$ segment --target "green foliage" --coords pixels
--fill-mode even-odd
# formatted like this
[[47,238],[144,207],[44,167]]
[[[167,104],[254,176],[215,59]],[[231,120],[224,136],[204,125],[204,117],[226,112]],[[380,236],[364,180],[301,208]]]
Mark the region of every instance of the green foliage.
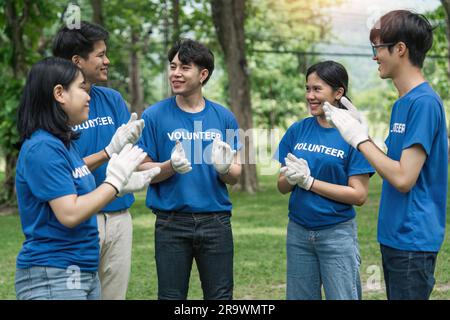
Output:
[[[329,17],[322,13],[321,9],[325,6],[332,4],[337,4],[336,1],[308,1],[272,0],[260,1],[254,0],[249,2],[246,29],[248,56],[252,89],[252,104],[254,112],[254,120],[257,125],[268,128],[279,127],[286,128],[291,122],[307,115],[304,96],[305,74],[307,67],[316,61],[305,55],[298,55],[294,52],[314,51],[315,44],[320,40],[325,40],[330,33],[330,22]],[[278,53],[279,51],[293,52],[289,54]]]
[[[439,93],[442,99],[446,100],[450,99],[450,84],[447,72],[449,60],[445,57],[449,55],[448,48],[448,41],[450,41],[446,36],[446,31],[445,12],[442,6],[439,6],[435,11],[425,14],[435,28],[433,32],[433,46],[427,55],[431,57],[425,59],[424,70],[426,77],[435,90]],[[436,55],[436,59],[432,57]]]

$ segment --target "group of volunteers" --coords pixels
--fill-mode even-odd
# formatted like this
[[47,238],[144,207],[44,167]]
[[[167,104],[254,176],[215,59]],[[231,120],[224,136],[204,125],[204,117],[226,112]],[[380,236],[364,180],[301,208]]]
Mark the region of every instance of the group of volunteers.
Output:
[[[131,270],[132,232],[131,208],[134,201],[133,191],[147,190],[146,205],[156,215],[154,247],[158,282],[158,299],[186,299],[193,260],[198,268],[204,299],[232,299],[234,247],[231,224],[232,207],[226,185],[237,184],[241,174],[240,141],[238,124],[232,111],[203,97],[202,89],[214,71],[214,55],[204,44],[190,39],[181,39],[168,51],[169,81],[173,95],[147,108],[140,119],[129,111],[121,95],[116,90],[96,85],[108,80],[107,31],[98,25],[82,21],[80,28],[63,27],[56,35],[53,46],[53,56],[36,63],[29,72],[18,110],[18,128],[21,144],[16,173],[16,188],[20,218],[25,239],[17,258],[15,286],[17,299],[125,299]],[[435,284],[434,272],[438,252],[444,239],[446,212],[448,145],[445,115],[442,101],[425,79],[421,70],[426,54],[433,44],[432,27],[424,16],[404,10],[396,10],[383,15],[369,33],[380,78],[392,80],[400,96],[392,108],[386,155],[369,137],[367,122],[348,98],[348,73],[342,65],[333,61],[323,61],[310,66],[306,73],[306,102],[311,116],[294,123],[284,135],[273,158],[282,163],[277,187],[282,194],[290,193],[286,246],[287,259],[286,298],[292,300],[322,299],[322,291],[327,299],[361,300],[360,259],[354,205],[362,206],[367,198],[370,178],[376,171],[383,179],[378,221],[378,238],[388,299],[428,299]]]

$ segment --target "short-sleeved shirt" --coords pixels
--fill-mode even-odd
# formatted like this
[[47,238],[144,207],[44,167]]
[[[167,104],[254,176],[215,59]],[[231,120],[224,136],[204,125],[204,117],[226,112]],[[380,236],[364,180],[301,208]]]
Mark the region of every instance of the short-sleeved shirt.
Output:
[[[310,117],[295,123],[286,131],[273,158],[279,161],[284,167],[286,154],[291,153],[298,158],[302,158],[307,161],[312,177],[319,180],[334,184],[347,186],[349,176],[367,174],[372,175],[375,171],[361,154],[346,142],[335,128],[326,128],[321,126],[315,117]],[[289,218],[309,230],[316,230],[325,229],[349,220],[355,217],[355,211],[352,205],[338,202],[320,195],[311,191],[307,191],[296,185],[291,193],[289,201]]]
[[[88,156],[103,150],[110,142],[115,132],[122,124],[127,123],[130,117],[130,113],[120,93],[112,89],[99,86],[92,86],[90,92],[91,99],[89,103],[90,110],[89,113],[89,119],[83,123],[74,127],[73,130],[81,133],[80,138],[75,141],[82,157]],[[110,212],[124,210],[128,209],[134,202],[134,196],[130,193],[116,199],[104,207],[101,211]],[[106,170],[108,163],[106,162],[91,173],[94,175],[97,187],[104,182],[106,175]]]
[[68,195],[76,194],[80,196],[90,192],[95,189],[95,179],[79,155],[73,142],[68,149],[62,141],[46,131],[38,130],[28,139],[23,144],[19,154],[16,171],[16,186],[19,212],[25,239],[17,259],[17,268],[26,269],[35,266],[43,266],[66,269],[70,266],[78,266],[82,271],[93,272],[97,271],[99,256],[99,242],[96,217],[92,217],[73,228],[69,228],[60,223],[49,205],[49,201]]
[[393,187],[387,180],[383,181],[379,212],[378,231],[378,240],[381,244],[401,250],[412,251],[424,251],[437,252],[442,244],[445,234],[447,189],[448,177],[448,141],[444,108],[441,99],[433,90],[428,83],[424,82],[414,88],[405,95],[396,101],[393,107],[390,123],[390,131],[386,141],[388,157],[399,162],[403,150],[419,144],[426,153],[426,160],[420,172],[416,183],[408,193],[402,193]]
[[164,162],[170,159],[177,140],[181,142],[187,158],[192,163],[192,171],[185,174],[176,173],[166,180],[149,186],[146,201],[146,205],[152,210],[185,212],[194,213],[221,212],[231,212],[232,208],[226,185],[221,180],[211,161],[212,142],[217,135],[231,146],[233,150],[239,149],[238,124],[232,112],[220,105],[205,98],[205,107],[202,111],[195,113],[187,113],[177,106],[175,95],[147,108],[141,118],[145,120],[145,126],[141,139],[138,144],[154,162]]

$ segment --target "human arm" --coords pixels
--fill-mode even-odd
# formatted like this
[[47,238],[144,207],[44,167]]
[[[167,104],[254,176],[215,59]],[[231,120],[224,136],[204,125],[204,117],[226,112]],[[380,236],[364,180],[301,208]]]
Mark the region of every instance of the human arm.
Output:
[[[302,165],[294,166],[291,163],[296,160],[293,155],[289,154],[285,161],[287,165],[282,168],[278,181],[278,188],[281,193],[284,194],[291,192],[296,184],[297,185],[304,189],[318,194],[322,196],[336,201],[353,205],[361,205],[366,201],[368,192],[369,176],[368,174],[355,175],[349,177],[348,181],[348,185],[340,185],[327,182],[311,177],[310,171],[306,161],[302,162]],[[297,159],[300,161],[304,159]]]
[[400,192],[405,193],[409,192],[416,183],[417,180],[427,157],[425,150],[418,144],[413,145],[409,148],[403,150],[399,162],[390,158],[371,141],[367,141],[359,145],[359,150],[380,175],[384,179],[386,180]]
[[235,185],[239,180],[242,170],[242,166],[240,162],[240,157],[239,153],[235,153],[237,154],[234,154],[233,161],[227,173],[221,174],[219,172],[219,177],[221,180],[223,182],[230,185]]
[[134,145],[139,139],[141,137],[142,131],[145,125],[143,120],[137,120],[137,114],[133,113],[126,124],[124,124],[118,128],[111,139],[110,143],[102,150],[98,152],[88,156],[84,157],[83,160],[88,167],[91,172],[95,171],[98,168],[110,159],[111,155],[115,153],[119,153],[126,144],[130,143]]
[[119,154],[114,154],[109,163],[107,169],[105,182],[93,191],[83,195],[72,194],[66,195],[49,200],[49,204],[58,220],[62,224],[69,228],[74,228],[97,212],[107,204],[114,199],[116,195],[126,190],[126,186],[132,173],[142,161],[146,154],[140,149],[127,144]]
[[[337,109],[326,105],[324,109],[328,121],[334,125],[339,131],[345,140],[350,143],[347,137],[359,137],[357,140],[353,139],[353,146],[358,149],[379,174],[399,191],[403,193],[409,192],[416,182],[427,157],[425,150],[420,144],[412,144],[410,147],[403,149],[399,161],[391,159],[382,151],[378,148],[372,140],[363,138],[366,136],[367,130],[361,122],[356,120],[355,117],[343,110],[335,110]],[[355,107],[351,105],[354,113],[357,112]],[[354,132],[348,136],[347,132]]]

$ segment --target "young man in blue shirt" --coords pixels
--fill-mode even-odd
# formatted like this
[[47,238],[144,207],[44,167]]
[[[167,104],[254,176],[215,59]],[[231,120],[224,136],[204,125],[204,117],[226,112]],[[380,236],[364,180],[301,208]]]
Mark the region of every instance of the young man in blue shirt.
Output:
[[[86,22],[82,22],[79,29],[62,28],[55,37],[53,48],[54,55],[63,58],[71,60],[82,69],[85,76],[87,89],[91,98],[90,103],[89,119],[85,122],[74,127],[73,130],[81,133],[80,138],[75,141],[82,157],[93,173],[97,185],[103,183],[106,173],[107,162],[113,153],[118,153],[126,143],[136,143],[140,137],[144,123],[134,113],[130,118],[130,113],[120,93],[112,89],[95,85],[97,83],[107,81],[108,69],[110,62],[106,55],[108,32],[99,25]],[[101,210],[97,215],[100,243],[99,277],[101,282],[102,298],[110,300],[125,299],[131,267],[132,233],[132,223],[131,216],[128,210],[134,202],[134,197],[132,193],[119,196]]]
[[234,116],[228,109],[203,97],[202,88],[210,78],[214,68],[214,57],[211,51],[202,44],[192,40],[184,39],[177,42],[169,52],[168,59],[170,63],[169,80],[174,96],[159,102],[145,110],[141,118],[145,120],[145,126],[139,146],[148,153],[147,163],[143,164],[141,168],[161,167],[161,174],[150,184],[147,195],[146,204],[157,216],[155,224],[155,254],[158,278],[158,299],[187,299],[189,280],[193,259],[196,260],[205,299],[232,299],[233,287],[233,241],[230,221],[232,206],[228,194],[226,184],[236,184],[241,172],[241,166],[237,162],[236,152],[239,148],[237,134],[238,126]]
[[399,98],[395,103],[392,110],[389,135],[385,141],[388,149],[386,155],[369,139],[367,128],[361,121],[356,109],[349,112],[328,106],[324,107],[328,121],[338,129],[345,140],[360,151],[384,179],[380,203],[378,227],[378,241],[380,242],[384,275],[388,299],[428,299],[435,283],[434,273],[437,255],[444,239],[445,232],[448,167],[448,147],[445,115],[442,101],[425,79],[421,70],[427,51],[431,48],[433,40],[432,27],[424,16],[404,10],[396,10],[383,15],[371,31],[370,36],[375,60],[379,66],[378,70],[381,78],[392,80],[399,93]]

